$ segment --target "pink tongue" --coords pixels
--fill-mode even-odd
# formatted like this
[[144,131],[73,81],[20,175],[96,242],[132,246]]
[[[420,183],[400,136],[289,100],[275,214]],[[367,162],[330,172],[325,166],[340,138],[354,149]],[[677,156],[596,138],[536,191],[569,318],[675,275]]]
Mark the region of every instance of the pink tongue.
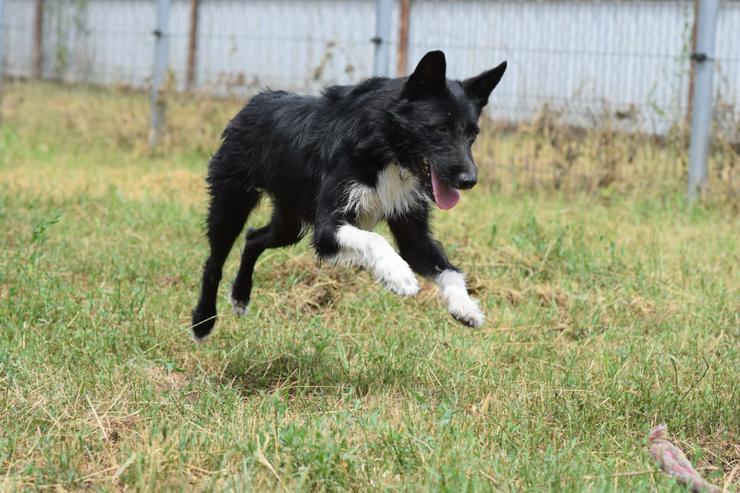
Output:
[[459,192],[455,189],[446,185],[440,180],[438,178],[433,168],[431,170],[431,176],[434,199],[439,208],[444,209],[450,209],[456,205],[459,200],[460,196]]

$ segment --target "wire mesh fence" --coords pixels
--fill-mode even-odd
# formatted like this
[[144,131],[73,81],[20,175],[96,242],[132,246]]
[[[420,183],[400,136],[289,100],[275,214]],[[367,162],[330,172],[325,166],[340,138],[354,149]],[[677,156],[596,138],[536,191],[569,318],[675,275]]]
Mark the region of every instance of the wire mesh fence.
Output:
[[[396,0],[393,5],[388,72],[392,75],[404,75],[427,50],[442,49],[447,53],[449,77],[467,77],[507,59],[509,64],[505,82],[494,94],[489,110],[493,119],[527,125],[542,118],[543,110],[562,124],[592,130],[607,121],[610,128],[665,136],[684,123],[689,107],[695,2],[690,0],[572,0],[568,1],[460,0]],[[169,41],[167,89],[173,92],[189,89],[202,94],[245,97],[265,87],[316,93],[325,85],[354,83],[372,75],[375,43],[376,1],[372,0],[171,0],[165,35]],[[1,18],[5,76],[12,79],[44,79],[68,83],[147,89],[152,81],[157,0],[7,0]],[[717,131],[733,141],[740,131],[740,0],[723,0],[719,16],[715,86]]]

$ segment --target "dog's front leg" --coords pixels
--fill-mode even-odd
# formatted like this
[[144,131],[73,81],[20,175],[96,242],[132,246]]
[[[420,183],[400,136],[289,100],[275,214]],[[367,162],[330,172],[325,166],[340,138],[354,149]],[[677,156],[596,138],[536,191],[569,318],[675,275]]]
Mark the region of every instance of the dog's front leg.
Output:
[[385,238],[376,233],[363,230],[346,222],[337,224],[332,221],[318,224],[314,232],[314,241],[319,257],[331,263],[361,266],[371,271],[379,282],[392,291],[400,295],[409,296],[417,294],[419,290],[418,282],[413,272],[409,266],[390,245]]
[[374,232],[362,230],[355,225],[357,219],[346,204],[346,194],[337,194],[336,190],[346,189],[346,184],[337,178],[333,181],[327,181],[322,189],[319,199],[314,227],[314,245],[320,258],[331,263],[355,265],[369,269],[380,282],[393,292],[405,296],[412,296],[419,292],[419,284],[412,270],[387,241],[384,237]]
[[464,275],[459,271],[452,269],[447,269],[438,274],[434,277],[434,281],[439,287],[441,295],[447,303],[449,313],[458,321],[470,327],[477,328],[483,325],[485,319],[484,315],[476,301],[469,296],[465,283]]
[[439,287],[441,296],[446,301],[450,315],[465,325],[476,328],[481,326],[484,322],[485,318],[477,302],[469,296],[465,283],[464,275],[449,262],[440,244],[431,237],[428,222],[428,210],[422,205],[419,209],[401,217],[393,218],[388,221],[389,226],[397,242],[401,255],[411,266],[415,272],[433,280]]
[[357,265],[364,267],[371,271],[379,282],[392,291],[403,296],[413,296],[419,292],[419,284],[413,272],[409,266],[380,234],[363,230],[349,224],[342,224],[337,230],[335,235],[339,250],[332,260],[338,263],[345,263]]

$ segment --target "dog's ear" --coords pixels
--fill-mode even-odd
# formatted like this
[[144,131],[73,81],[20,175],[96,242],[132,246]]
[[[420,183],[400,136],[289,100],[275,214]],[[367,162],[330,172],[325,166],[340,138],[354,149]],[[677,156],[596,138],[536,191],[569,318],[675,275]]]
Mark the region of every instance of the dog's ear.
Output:
[[489,96],[501,79],[507,67],[507,62],[505,61],[496,67],[482,73],[477,76],[467,79],[463,82],[463,86],[466,93],[478,106],[480,110],[487,104]]
[[440,90],[446,86],[446,62],[444,53],[441,51],[431,51],[424,55],[417,65],[414,71],[409,77],[404,87],[402,96],[411,99]]

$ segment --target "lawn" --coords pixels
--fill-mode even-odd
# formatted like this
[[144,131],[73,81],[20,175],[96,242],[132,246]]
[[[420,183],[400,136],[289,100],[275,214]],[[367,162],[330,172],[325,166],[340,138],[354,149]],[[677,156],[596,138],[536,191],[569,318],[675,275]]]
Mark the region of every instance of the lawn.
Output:
[[[156,154],[146,150],[146,96],[124,90],[75,89],[39,84],[7,84],[4,90],[0,136],[0,423],[0,490],[49,489],[141,490],[568,491],[684,491],[658,471],[648,453],[645,436],[654,425],[665,422],[675,440],[711,482],[737,492],[740,473],[740,218],[731,200],[686,206],[681,179],[637,183],[619,173],[608,183],[538,187],[517,176],[502,175],[494,163],[514,163],[533,146],[531,134],[484,135],[477,148],[484,183],[464,195],[459,207],[435,215],[434,228],[452,259],[463,267],[488,318],[482,330],[468,330],[449,317],[432,284],[425,282],[419,296],[402,299],[379,287],[365,271],[318,265],[306,241],[294,248],[269,251],[258,261],[249,315],[238,319],[228,311],[228,284],[238,268],[236,251],[225,266],[216,331],[206,344],[194,345],[187,332],[206,249],[202,226],[205,208],[204,170],[220,131],[240,103],[181,97],[170,109],[170,130]],[[666,144],[646,144],[630,154],[634,169],[654,171],[674,159]],[[270,207],[265,203],[249,222],[253,226],[266,222]],[[609,145],[628,148],[630,137],[615,135]],[[621,169],[620,153],[609,166]]]

